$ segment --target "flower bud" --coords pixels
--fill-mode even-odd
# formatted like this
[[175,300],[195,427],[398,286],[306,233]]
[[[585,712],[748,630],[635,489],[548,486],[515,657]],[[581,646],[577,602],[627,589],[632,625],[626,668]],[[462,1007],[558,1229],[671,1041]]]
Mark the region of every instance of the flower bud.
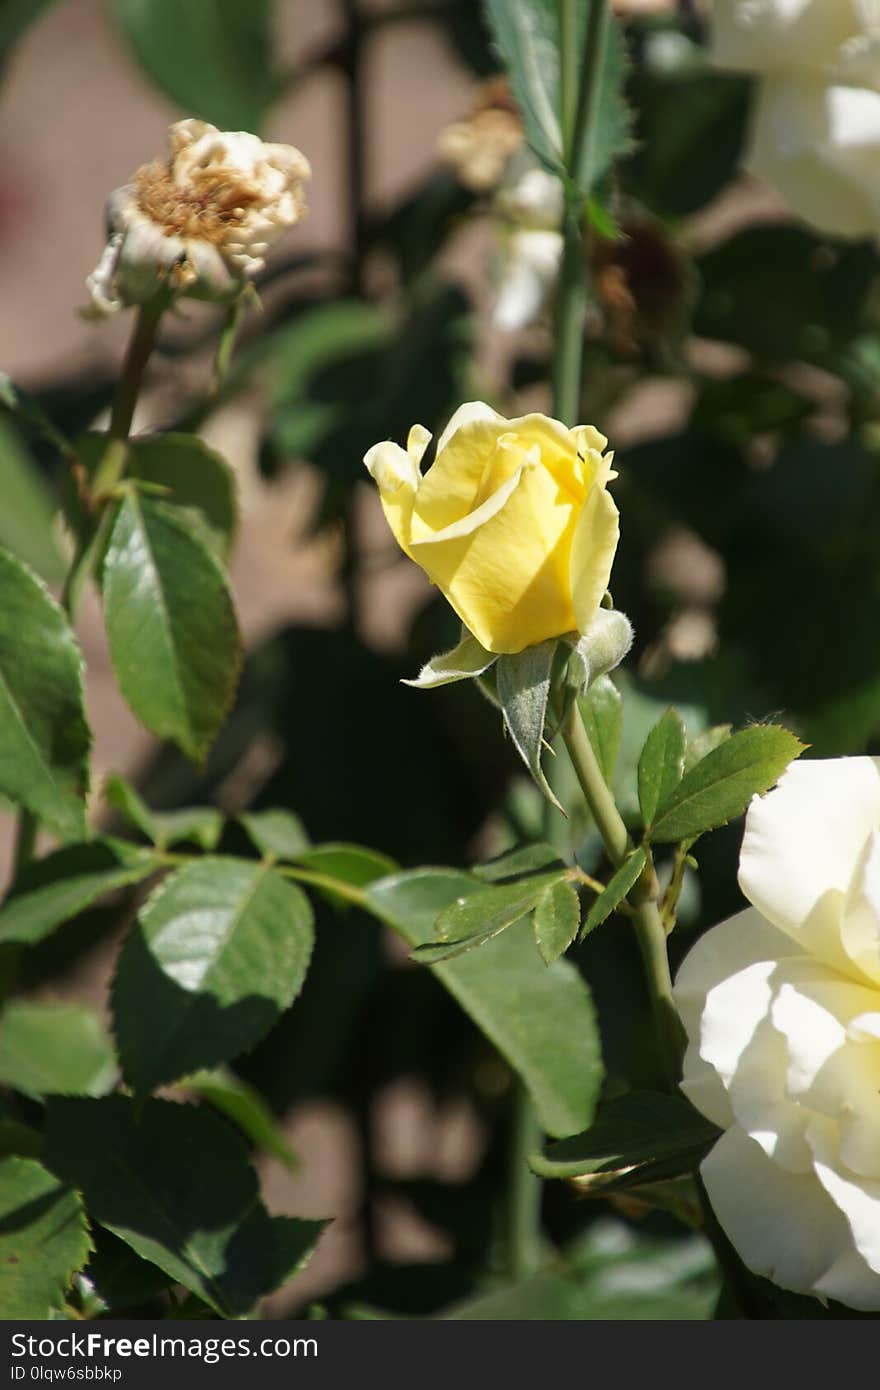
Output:
[[442,591],[467,628],[488,653],[513,654],[565,633],[588,631],[606,591],[618,540],[618,511],[606,487],[615,476],[606,438],[589,424],[572,429],[539,413],[508,420],[480,401],[460,406],[439,439],[434,463],[423,476],[419,467],[430,437],[419,425],[412,428],[406,450],[388,440],[372,446],[364,461],[378,488],[387,520],[400,546]]
[[106,206],[107,243],[95,269],[86,281],[91,299],[85,316],[104,317],[127,305],[143,303],[163,288],[176,295],[218,301],[234,299],[265,263],[265,252],[282,231],[298,222],[305,212],[303,185],[310,177],[309,162],[295,147],[265,143],[247,132],[221,132],[208,123],[189,118],[172,126],[169,133],[170,157],[140,167],[130,182],[111,193]]

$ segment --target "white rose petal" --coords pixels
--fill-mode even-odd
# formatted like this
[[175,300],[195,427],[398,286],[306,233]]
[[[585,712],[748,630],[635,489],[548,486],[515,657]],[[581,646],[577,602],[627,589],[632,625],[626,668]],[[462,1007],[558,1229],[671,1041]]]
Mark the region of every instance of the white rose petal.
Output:
[[827,85],[817,78],[786,74],[769,77],[761,85],[754,116],[752,146],[746,165],[778,188],[796,214],[825,232],[850,237],[876,236],[880,228],[880,91],[863,88]]
[[878,19],[876,0],[714,0],[712,11],[712,57],[717,64],[728,68],[763,72],[795,67],[823,72],[833,70],[842,46],[856,42],[877,27]]
[[717,0],[713,8],[712,56],[718,66],[754,73],[761,77],[753,111],[751,145],[746,166],[778,188],[796,214],[828,234],[850,237],[876,237],[880,231],[880,3],[876,0]]
[[529,326],[539,317],[545,306],[557,276],[562,253],[563,241],[560,232],[528,230],[510,231],[503,242],[499,262],[499,286],[492,319],[498,328],[510,332]]
[[[870,835],[880,823],[880,772],[877,761],[868,757],[824,761],[800,761],[791,766],[772,795],[753,801],[747,818],[739,865],[739,886],[759,912],[806,949],[844,970],[851,969],[854,960],[845,948],[840,932],[844,899]],[[880,982],[880,957],[873,976]]]
[[740,1127],[734,1126],[721,1137],[700,1168],[710,1202],[722,1228],[750,1269],[789,1290],[810,1292],[852,1243],[846,1221],[813,1172],[794,1175],[778,1166]]

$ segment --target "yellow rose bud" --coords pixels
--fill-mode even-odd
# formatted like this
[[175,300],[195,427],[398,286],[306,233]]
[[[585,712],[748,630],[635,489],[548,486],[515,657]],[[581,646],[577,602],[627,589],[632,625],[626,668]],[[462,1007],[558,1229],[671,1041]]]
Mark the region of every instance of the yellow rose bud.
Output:
[[619,534],[617,509],[607,490],[613,455],[602,453],[608,441],[593,426],[568,427],[539,413],[508,420],[483,403],[472,402],[459,407],[438,441],[435,462],[423,477],[419,466],[431,436],[419,425],[411,429],[406,450],[387,440],[372,447],[363,460],[379,488],[385,515],[398,543],[440,589],[475,638],[491,653],[514,653],[564,633],[586,631],[607,589]]

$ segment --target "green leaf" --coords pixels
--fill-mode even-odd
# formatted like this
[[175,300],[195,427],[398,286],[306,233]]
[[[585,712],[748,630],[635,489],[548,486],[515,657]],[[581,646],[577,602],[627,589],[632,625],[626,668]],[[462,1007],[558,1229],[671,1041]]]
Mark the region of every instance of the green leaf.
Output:
[[122,816],[133,827],[139,831],[151,842],[156,843],[157,834],[155,822],[152,814],[137,790],[122,774],[110,773],[104,778],[103,793],[108,804]]
[[242,1139],[223,1121],[201,1108],[152,1099],[138,1107],[127,1097],[115,1096],[97,1100],[53,1098],[48,1105],[47,1144],[51,1168],[82,1191],[91,1217],[226,1317],[249,1313],[259,1299],[287,1281],[308,1258],[325,1223],[270,1216],[260,1201],[257,1179]]
[[498,699],[502,709],[506,729],[536,784],[553,806],[564,811],[546,779],[541,764],[551,680],[557,640],[552,639],[514,654],[506,654],[499,657],[495,666]]
[[[545,970],[536,959],[531,923],[524,921],[509,928],[489,952],[474,952],[431,969],[518,1074],[529,1091],[544,1129],[557,1137],[585,1128],[591,1119],[603,1073],[596,1019],[588,987],[572,964],[561,959]],[[379,881],[366,889],[365,904],[370,911],[396,929],[413,948],[433,940],[438,913],[461,897],[480,890],[471,877],[448,870],[416,870]]]
[[234,1122],[253,1144],[281,1162],[293,1172],[300,1166],[297,1156],[284,1138],[277,1119],[258,1091],[224,1067],[198,1072],[184,1079],[182,1085],[197,1094]]
[[272,808],[260,811],[244,813],[238,819],[256,848],[265,856],[272,856],[279,859],[294,859],[303,851],[309,848],[309,838],[301,820],[294,813],[278,808]]
[[517,1283],[484,1293],[447,1311],[442,1317],[464,1320],[593,1320],[597,1321],[668,1320],[710,1320],[718,1296],[719,1278],[717,1264],[707,1241],[696,1235],[663,1240],[641,1234],[619,1222],[606,1219],[593,1223],[575,1261],[556,1262],[548,1268]]
[[595,1122],[586,1132],[550,1145],[544,1153],[530,1157],[529,1163],[536,1173],[547,1178],[580,1178],[579,1187],[593,1192],[619,1190],[645,1183],[661,1181],[694,1172],[720,1132],[681,1096],[639,1091],[625,1094],[601,1107]]
[[90,735],[83,707],[82,658],[65,614],[32,573],[7,552],[0,550],[0,793],[27,807],[36,817],[47,822],[62,838],[84,838],[86,831],[83,798],[88,788]]
[[453,650],[434,657],[424,665],[416,678],[402,682],[415,688],[428,689],[479,676],[491,667],[498,659],[497,654],[487,651],[471,634],[467,634]]
[[16,1156],[42,1158],[44,1150],[43,1135],[38,1131],[17,1121],[0,1117],[0,1157]]
[[91,1008],[76,1004],[18,1002],[7,1004],[0,1016],[0,1082],[37,1098],[49,1094],[79,1094],[99,1096],[112,1089],[116,1082],[118,1068],[112,1044],[99,1014]]
[[278,90],[278,80],[272,68],[271,0],[189,0],[182,6],[175,0],[116,0],[115,15],[132,52],[148,75],[184,112],[214,123],[221,129],[259,132],[269,107]]
[[292,1172],[300,1170],[300,1159],[285,1139],[277,1118],[261,1094],[253,1087],[225,1067],[201,1071],[183,1079],[182,1085],[194,1092],[233,1122],[253,1145],[281,1162]]
[[193,761],[202,761],[232,703],[241,659],[241,643],[226,575],[203,539],[169,506],[131,493],[119,505],[104,561],[103,580],[107,630],[114,669],[123,695],[142,722],[156,735],[174,740]]
[[538,871],[552,867],[566,868],[557,851],[553,846],[543,843],[537,843],[517,847],[486,863],[473,866],[470,871],[473,876],[485,882],[502,882],[523,878],[529,875],[533,875]]
[[587,733],[606,780],[610,784],[614,772],[621,740],[623,721],[623,704],[620,692],[609,676],[603,675],[594,682],[579,704]]
[[142,881],[159,867],[151,852],[120,841],[105,839],[64,848],[28,866],[16,880],[12,894],[0,909],[0,943],[34,944],[77,915],[106,893]]
[[638,789],[639,801],[644,827],[649,830],[659,806],[668,800],[682,778],[684,770],[685,732],[683,721],[671,706],[652,729],[644,745],[638,764]]
[[684,771],[688,772],[710,752],[729,739],[732,732],[731,724],[721,724],[712,726],[699,732],[687,742],[684,759]]
[[112,773],[105,779],[104,792],[106,800],[160,850],[182,842],[190,842],[209,852],[216,848],[223,830],[223,815],[214,808],[203,806],[188,807],[166,812],[151,811],[130,782],[119,774]]
[[328,842],[301,852],[294,857],[296,863],[354,886],[364,886],[397,870],[399,866],[393,859],[376,851],[352,844]]
[[206,852],[212,852],[216,847],[223,833],[224,821],[222,813],[212,806],[193,806],[165,812],[152,812],[156,835],[155,844],[162,849],[182,843],[194,844]]
[[[16,385],[6,372],[0,370],[0,404],[13,414],[64,456],[71,458],[74,452],[70,443],[36,399]],[[4,21],[10,5],[7,0],[0,21],[0,64],[3,60]],[[27,0],[22,0],[22,7],[27,8]]]
[[539,952],[546,965],[550,965],[565,952],[575,939],[580,923],[580,900],[577,892],[571,882],[560,881],[546,890],[536,905],[533,920],[534,935]]
[[789,731],[779,726],[760,725],[735,733],[709,753],[687,773],[658,811],[651,833],[652,840],[667,842],[688,839],[724,824],[745,811],[752,796],[766,792],[778,779],[789,763],[803,751],[804,745]]
[[431,964],[454,958],[490,941],[534,909],[548,888],[562,881],[569,870],[563,869],[547,874],[520,880],[510,884],[482,887],[458,899],[438,915],[435,928],[439,940],[418,946],[413,951],[413,957],[425,964]]
[[[510,75],[513,92],[524,118],[527,140],[539,158],[555,171],[563,167],[560,76],[560,33],[559,6],[555,0],[486,0],[486,14],[498,49]],[[626,69],[626,51],[620,28],[613,19],[609,25],[596,111],[593,185],[608,169],[614,158],[630,149],[629,116],[621,93]],[[589,0],[579,0],[575,7],[575,62],[578,73],[581,69],[583,48],[586,41]]]
[[74,1273],[86,1262],[91,1246],[81,1202],[77,1193],[64,1186],[38,1162],[25,1157],[8,1157],[0,1160],[0,1320],[48,1319],[63,1306],[65,1292]]
[[49,582],[58,582],[64,577],[65,569],[53,537],[53,525],[57,507],[35,461],[28,451],[14,426],[0,416],[0,496],[4,500],[0,514],[0,543]]
[[213,546],[222,558],[227,558],[234,538],[238,514],[235,476],[222,456],[194,434],[170,433],[134,441],[129,445],[128,470],[132,476],[169,488],[168,501],[176,506],[191,508],[199,514],[210,533]]
[[592,904],[584,921],[581,933],[581,939],[603,923],[624,900],[638,879],[645,865],[646,853],[642,847],[638,847],[620,865],[603,891]]
[[305,894],[261,863],[224,857],[204,857],[174,872],[150,897],[120,955],[112,993],[114,1023],[125,1079],[139,1093],[179,1078],[194,1070],[222,1063],[253,1047],[268,1031],[301,990],[313,945],[312,912]]
[[90,1282],[97,1297],[112,1311],[135,1307],[149,1302],[166,1289],[172,1281],[168,1275],[153,1264],[142,1259],[126,1244],[101,1226],[95,1225],[93,1232],[94,1249],[84,1273]]

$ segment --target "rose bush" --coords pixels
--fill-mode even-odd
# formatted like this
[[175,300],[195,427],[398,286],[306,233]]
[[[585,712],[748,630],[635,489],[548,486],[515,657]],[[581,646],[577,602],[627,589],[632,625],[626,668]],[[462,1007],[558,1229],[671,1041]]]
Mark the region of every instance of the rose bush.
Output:
[[739,883],[753,906],[706,933],[685,959],[676,981],[676,998],[689,1038],[682,1088],[699,1110],[725,1130],[701,1167],[707,1192],[721,1225],[749,1268],[788,1289],[837,1300],[862,1310],[880,1310],[880,760],[862,757],[795,764],[784,774],[777,789],[750,806],[740,860]]
[[491,653],[515,653],[552,637],[587,629],[607,589],[618,539],[618,511],[606,487],[613,476],[606,438],[589,424],[571,429],[539,413],[508,420],[480,401],[460,406],[439,438],[434,464],[423,477],[419,467],[431,436],[418,424],[410,432],[406,450],[387,440],[372,447],[363,460],[378,486],[385,515],[399,545],[439,587],[471,633]]
[[747,167],[779,188],[795,212],[826,232],[849,236],[875,235],[880,229],[880,178],[877,171],[880,148],[880,12],[871,0],[717,0],[713,10],[713,57],[718,65],[762,75],[753,116],[752,144]]

